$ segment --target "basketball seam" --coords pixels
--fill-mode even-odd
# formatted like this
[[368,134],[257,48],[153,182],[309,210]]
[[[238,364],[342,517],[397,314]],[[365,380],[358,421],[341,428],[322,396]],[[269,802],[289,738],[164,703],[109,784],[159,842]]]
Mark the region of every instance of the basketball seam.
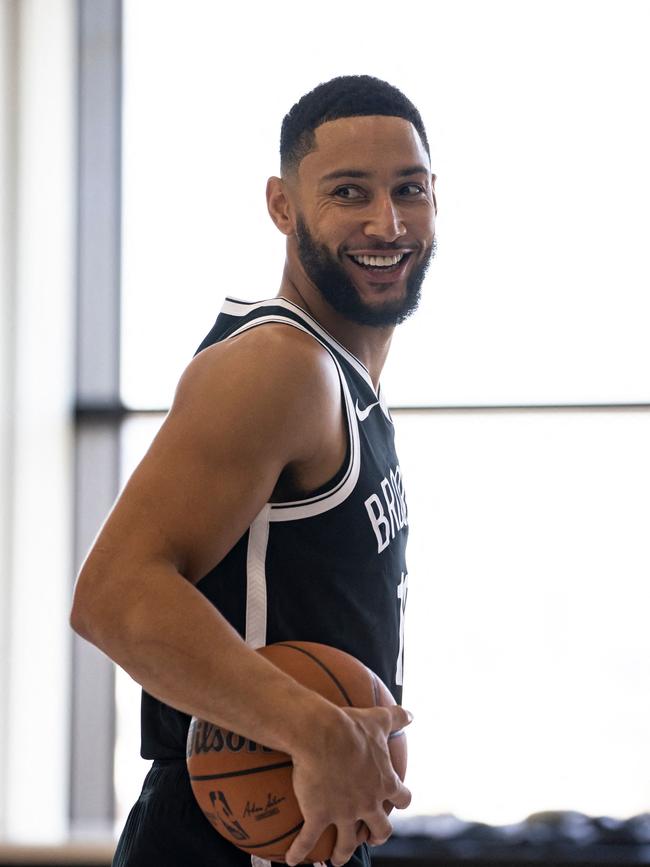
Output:
[[240,849],[255,849],[270,845],[274,843],[278,842],[295,833],[304,825],[304,820],[289,831],[276,838],[261,843],[247,844],[239,842],[237,844]]
[[290,648],[300,652],[306,655],[314,661],[331,679],[337,687],[350,708],[354,706],[347,692],[343,686],[333,673],[329,669],[318,657],[305,649],[285,642],[279,642],[274,646],[281,646]]
[[190,781],[201,781],[227,778],[246,775],[288,767],[292,767],[293,762],[291,760],[284,762],[271,764],[264,766],[259,766],[249,769],[245,769],[218,774],[196,775],[190,775]]

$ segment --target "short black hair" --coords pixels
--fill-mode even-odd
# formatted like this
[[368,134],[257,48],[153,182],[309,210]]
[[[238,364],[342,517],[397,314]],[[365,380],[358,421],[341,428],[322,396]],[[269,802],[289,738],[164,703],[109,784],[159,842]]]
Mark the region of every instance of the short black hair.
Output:
[[417,131],[430,158],[429,144],[420,113],[410,100],[396,87],[380,79],[368,75],[339,76],[321,84],[305,95],[295,104],[283,119],[280,143],[281,171],[283,175],[296,170],[304,157],[316,147],[315,130],[323,123],[346,117],[383,115],[403,118],[411,122]]

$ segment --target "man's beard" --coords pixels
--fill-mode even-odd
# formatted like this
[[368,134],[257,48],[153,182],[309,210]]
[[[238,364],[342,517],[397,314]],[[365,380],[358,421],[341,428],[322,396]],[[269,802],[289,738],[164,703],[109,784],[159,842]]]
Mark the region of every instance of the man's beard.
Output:
[[[317,243],[309,231],[302,216],[298,215],[297,220],[296,235],[299,257],[308,277],[312,281],[329,304],[338,312],[347,318],[359,324],[379,327],[394,326],[404,321],[417,309],[421,296],[421,286],[430,263],[436,252],[437,243],[435,237],[425,257],[420,262],[414,263],[406,282],[406,293],[404,298],[375,305],[371,305],[364,303],[355,285],[342,266],[324,245]],[[383,248],[377,253],[389,255],[398,251],[398,248]]]

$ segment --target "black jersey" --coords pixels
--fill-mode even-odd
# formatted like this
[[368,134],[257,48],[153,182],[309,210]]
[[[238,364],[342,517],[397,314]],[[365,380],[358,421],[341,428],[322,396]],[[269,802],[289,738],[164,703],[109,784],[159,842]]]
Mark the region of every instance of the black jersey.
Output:
[[[285,640],[307,640],[331,645],[354,655],[377,674],[400,703],[403,659],[403,629],[407,582],[405,555],[408,527],[403,478],[395,450],[393,423],[380,389],[376,392],[367,368],[302,309],[286,299],[277,298],[252,304],[227,298],[215,324],[196,352],[267,323],[283,323],[312,335],[331,355],[339,374],[348,441],[347,457],[339,472],[323,488],[290,502],[268,502],[227,556],[195,585],[253,648]],[[142,755],[146,758],[164,759],[184,757],[189,718],[143,692],[142,715]]]

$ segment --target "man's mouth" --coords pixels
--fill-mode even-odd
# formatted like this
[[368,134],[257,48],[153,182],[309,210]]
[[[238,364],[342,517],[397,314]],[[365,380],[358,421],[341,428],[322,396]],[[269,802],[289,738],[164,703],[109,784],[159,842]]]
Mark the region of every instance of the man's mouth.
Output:
[[404,251],[402,252],[389,255],[351,254],[347,254],[354,264],[366,272],[377,276],[384,275],[392,275],[399,276],[404,269],[412,251]]

